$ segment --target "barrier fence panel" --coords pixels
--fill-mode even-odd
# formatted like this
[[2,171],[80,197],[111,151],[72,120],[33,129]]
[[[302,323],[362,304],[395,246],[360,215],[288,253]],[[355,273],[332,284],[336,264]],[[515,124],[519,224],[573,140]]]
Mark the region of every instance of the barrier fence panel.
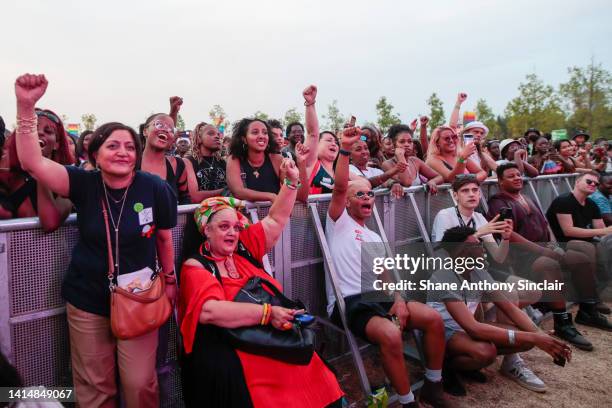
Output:
[[[19,370],[26,385],[62,386],[71,385],[68,335],[64,304],[60,294],[61,283],[69,262],[72,249],[79,237],[75,224],[76,216],[72,214],[64,225],[52,234],[43,234],[36,218],[0,221],[0,349]],[[289,297],[302,300],[312,313],[323,315],[326,307],[325,278],[322,255],[307,205],[297,202],[290,220],[276,246],[268,254],[272,270]],[[434,217],[439,210],[454,205],[447,185],[443,185],[437,195],[426,194],[421,186],[407,189],[408,195],[401,199],[392,199],[386,194],[377,194],[375,206],[393,250],[409,243],[424,240],[423,231],[430,233]],[[540,176],[526,182],[524,192],[539,203],[545,211],[556,196],[569,191],[577,175]],[[174,396],[164,402],[163,406],[180,406],[180,381],[176,367],[178,331],[174,321],[170,325],[169,341],[165,362],[171,365],[164,394]],[[173,243],[178,263],[181,257],[184,226],[196,205],[179,207],[178,225],[173,229]],[[308,198],[311,202],[316,201],[321,221],[325,219],[331,195],[319,195]],[[498,190],[496,180],[488,180],[482,186],[482,194],[488,198]],[[270,205],[257,203],[249,208],[255,208],[259,219],[266,217]],[[375,222],[371,221],[368,226],[376,230]],[[421,217],[421,224],[416,216],[417,212]]]

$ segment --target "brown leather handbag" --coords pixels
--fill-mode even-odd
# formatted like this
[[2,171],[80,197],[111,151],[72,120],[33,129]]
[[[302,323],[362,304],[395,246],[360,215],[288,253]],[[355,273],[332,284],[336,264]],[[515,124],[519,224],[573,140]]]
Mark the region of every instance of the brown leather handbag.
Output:
[[[165,293],[165,280],[156,272],[148,289],[137,293],[130,292],[114,284],[115,265],[113,258],[107,209],[102,200],[102,208],[105,224],[107,240],[109,269],[108,274],[111,303],[110,323],[113,334],[119,339],[125,340],[141,336],[158,328],[167,321],[172,311],[171,304]],[[118,228],[116,228],[116,240],[118,248]]]

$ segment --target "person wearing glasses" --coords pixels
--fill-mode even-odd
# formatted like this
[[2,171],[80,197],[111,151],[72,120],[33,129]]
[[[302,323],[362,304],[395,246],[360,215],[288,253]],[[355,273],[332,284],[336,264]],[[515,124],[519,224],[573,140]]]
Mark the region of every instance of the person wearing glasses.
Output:
[[469,142],[459,151],[459,138],[455,130],[448,126],[440,126],[434,130],[428,147],[426,164],[443,177],[445,182],[451,183],[458,174],[475,174],[479,181],[483,181],[487,177],[487,173],[476,163],[470,157],[476,152],[476,148],[473,142]]
[[[426,360],[425,382],[421,391],[420,398],[435,407],[450,406],[443,395],[441,370],[444,353],[444,331],[441,317],[432,309],[421,303],[405,301],[399,292],[393,292],[389,297],[382,293],[378,294],[388,301],[376,302],[370,301],[362,290],[362,280],[376,280],[374,273],[362,277],[362,243],[382,243],[381,237],[366,226],[367,220],[373,215],[374,195],[370,182],[362,176],[349,183],[349,159],[353,145],[359,140],[362,133],[361,128],[344,128],[335,175],[335,183],[326,221],[325,232],[338,276],[338,285],[345,304],[345,312],[349,328],[355,335],[380,347],[385,372],[399,396],[402,407],[419,407],[412,393],[403,354],[402,331],[406,329],[418,329],[424,332],[424,344]],[[332,287],[331,282],[326,280],[328,304],[327,310],[333,321],[337,322],[341,319]],[[363,254],[385,258],[385,250],[374,244],[375,248]],[[373,286],[363,282],[374,290]]]
[[[141,170],[157,175],[168,183],[174,191],[177,196],[179,204],[190,204],[188,185],[188,181],[185,162],[179,157],[168,155],[165,153],[173,146],[175,135],[175,123],[173,119],[169,114],[158,113],[150,116],[140,128],[140,133],[145,142],[145,146],[142,158]],[[171,107],[171,110],[176,108]]]
[[[0,218],[6,218],[39,217],[41,226],[45,232],[51,232],[58,228],[70,213],[72,206],[71,201],[55,194],[24,170],[18,159],[15,138],[16,132],[12,133],[4,147],[7,164],[2,166],[8,169],[8,173],[3,173],[1,182],[8,193],[0,201]],[[73,165],[75,161],[68,144],[68,136],[64,129],[64,125],[58,115],[51,111],[36,108],[35,112],[37,120],[37,128],[38,144],[43,157],[63,165]]]

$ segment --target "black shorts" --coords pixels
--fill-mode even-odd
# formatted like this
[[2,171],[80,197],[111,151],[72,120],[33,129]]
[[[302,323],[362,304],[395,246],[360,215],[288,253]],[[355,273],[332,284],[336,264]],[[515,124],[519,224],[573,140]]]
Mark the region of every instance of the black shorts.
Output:
[[[364,340],[368,341],[365,330],[367,324],[372,317],[379,316],[390,320],[392,318],[388,313],[394,302],[371,302],[362,300],[362,294],[349,296],[344,298],[345,306],[345,312],[348,326],[352,333]],[[338,308],[336,302],[331,317],[332,321],[337,325],[342,326]]]

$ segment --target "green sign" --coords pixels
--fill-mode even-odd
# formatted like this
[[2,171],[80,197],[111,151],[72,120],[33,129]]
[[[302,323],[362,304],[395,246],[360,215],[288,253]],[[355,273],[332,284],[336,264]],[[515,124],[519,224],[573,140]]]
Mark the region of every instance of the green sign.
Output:
[[568,140],[568,133],[566,129],[561,129],[557,130],[553,130],[551,131],[552,141],[564,140]]

